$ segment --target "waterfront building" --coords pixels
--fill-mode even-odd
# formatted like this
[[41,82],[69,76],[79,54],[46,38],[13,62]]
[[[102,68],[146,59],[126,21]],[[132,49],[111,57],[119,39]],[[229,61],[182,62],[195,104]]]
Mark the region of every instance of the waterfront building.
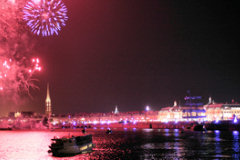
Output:
[[158,116],[158,120],[163,122],[167,122],[172,121],[172,122],[185,121],[196,121],[200,122],[205,120],[206,116],[205,110],[203,106],[203,103],[199,102],[197,102],[195,101],[201,99],[201,97],[199,96],[195,96],[193,97],[185,97],[186,102],[185,105],[186,106],[179,106],[176,101],[174,101],[174,105],[171,107],[165,107],[160,110]]
[[204,107],[206,110],[206,120],[209,121],[227,120],[233,120],[236,115],[237,119],[240,119],[240,104],[230,104],[216,103],[212,103],[210,104],[204,105]]
[[205,109],[203,107],[203,103],[201,101],[202,97],[200,96],[187,96],[184,98],[186,102],[184,107],[182,109],[183,114],[182,118],[186,119],[188,121],[203,121],[206,117]]
[[31,118],[37,115],[36,114],[36,113],[32,111],[23,111],[21,112],[9,112],[8,117],[11,118]]
[[232,120],[235,118],[240,119],[240,104],[234,103],[233,100],[231,104],[217,103],[214,102],[210,96],[209,101],[205,106],[198,102],[194,102],[202,97],[185,97],[186,102],[184,106],[180,106],[175,100],[173,106],[165,107],[157,111],[154,111],[149,109],[142,111],[119,112],[116,105],[115,111],[107,113],[80,113],[72,114],[52,115],[52,109],[51,104],[49,84],[47,86],[47,93],[45,103],[45,114],[42,115],[31,112],[10,112],[8,118],[4,119],[5,118],[0,119],[0,125],[5,124],[10,124],[18,128],[26,126],[37,127],[42,127],[42,122],[44,118],[51,116],[50,125],[57,128],[68,127],[74,127],[96,125],[106,126],[112,123],[114,123],[118,126],[141,124],[148,124],[154,122],[180,122],[194,121],[196,122],[209,121],[228,120]]
[[158,114],[158,121],[166,122],[171,121],[175,121],[175,122],[179,121],[183,121],[183,117],[182,119],[183,116],[182,107],[176,104],[178,103],[175,101],[174,100],[174,105],[171,107],[165,107],[160,110]]
[[158,121],[158,115],[159,111],[158,111],[148,110],[150,111],[145,111],[145,121],[147,122]]
[[48,117],[50,117],[52,114],[51,102],[50,95],[49,86],[49,82],[47,85],[47,93],[45,103],[45,115]]

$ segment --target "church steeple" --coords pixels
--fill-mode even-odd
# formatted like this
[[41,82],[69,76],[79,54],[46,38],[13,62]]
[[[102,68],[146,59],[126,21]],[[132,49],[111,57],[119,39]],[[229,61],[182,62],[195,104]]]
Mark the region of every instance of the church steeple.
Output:
[[45,111],[45,113],[48,117],[51,116],[52,112],[51,105],[50,93],[49,88],[49,82],[47,85],[47,94],[45,102],[45,108],[46,106]]
[[119,113],[118,108],[116,105],[115,109],[114,114],[118,114]]

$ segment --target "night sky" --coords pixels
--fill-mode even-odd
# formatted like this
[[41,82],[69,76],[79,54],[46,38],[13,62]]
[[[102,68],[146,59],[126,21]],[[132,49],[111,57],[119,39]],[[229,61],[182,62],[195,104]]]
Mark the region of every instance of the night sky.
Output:
[[33,97],[28,104],[19,107],[23,110],[31,110],[43,113],[47,82],[49,82],[53,111],[55,113],[106,112],[112,112],[116,104],[122,112],[130,111],[143,110],[147,104],[154,110],[158,110],[162,107],[172,106],[175,99],[183,105],[187,90],[190,90],[192,95],[203,96],[203,101],[207,102],[209,95],[217,102],[231,102],[231,100],[240,101],[240,80],[239,71],[240,65],[238,56],[239,52],[239,5],[234,1],[212,1],[202,0],[198,1],[188,0],[111,0],[63,0],[67,7],[69,19],[66,26],[60,32],[59,36],[47,37],[32,36],[37,42],[36,50],[42,61],[44,68],[41,74],[38,74],[40,91],[33,91]]

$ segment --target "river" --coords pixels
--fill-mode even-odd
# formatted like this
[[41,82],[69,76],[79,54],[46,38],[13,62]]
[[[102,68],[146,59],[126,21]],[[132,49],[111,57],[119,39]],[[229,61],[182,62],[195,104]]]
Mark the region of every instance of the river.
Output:
[[194,132],[190,131],[186,132],[182,132],[177,129],[133,129],[113,130],[112,134],[106,134],[104,129],[90,129],[86,132],[93,135],[93,141],[96,145],[93,152],[89,154],[83,154],[70,157],[54,157],[48,152],[51,139],[56,136],[81,135],[81,130],[67,131],[62,130],[58,131],[0,131],[0,160],[79,160],[102,159],[106,160],[111,159],[137,160],[140,159],[144,160],[153,159],[233,159],[239,159],[240,153],[239,137],[240,135],[238,131],[229,132],[220,131]]

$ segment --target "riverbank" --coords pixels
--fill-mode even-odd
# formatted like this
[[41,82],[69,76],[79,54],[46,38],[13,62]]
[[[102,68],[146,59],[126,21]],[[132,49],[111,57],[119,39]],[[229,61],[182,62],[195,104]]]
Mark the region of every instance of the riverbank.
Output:
[[166,123],[162,122],[148,122],[128,123],[109,123],[101,124],[86,124],[70,125],[72,126],[66,125],[56,126],[51,126],[50,128],[44,127],[26,127],[28,128],[20,127],[18,128],[14,127],[0,128],[0,130],[35,130],[39,131],[44,130],[62,130],[64,131],[69,129],[72,130],[93,129],[105,129],[109,128],[114,129],[112,128],[119,129],[129,129],[127,128],[134,129],[149,129],[147,128],[154,129],[192,129],[196,126],[201,126],[204,128],[202,129],[211,130],[231,130],[229,131],[235,130],[239,130],[240,132],[240,123],[235,123],[231,121],[218,121],[217,123],[215,122],[207,122],[200,124],[196,122],[170,122]]
[[73,126],[66,126],[58,127],[63,129],[72,128],[95,128],[99,129],[104,128],[116,128],[114,129],[120,128],[124,128],[146,129],[150,128],[153,129],[187,129],[193,128],[196,126],[201,126],[204,128],[202,129],[211,130],[239,130],[240,132],[240,123],[235,123],[232,121],[218,121],[218,123],[214,122],[207,122],[199,124],[200,123],[194,122],[170,122],[166,123],[162,122],[148,122],[128,123],[120,123],[100,124],[92,124]]

